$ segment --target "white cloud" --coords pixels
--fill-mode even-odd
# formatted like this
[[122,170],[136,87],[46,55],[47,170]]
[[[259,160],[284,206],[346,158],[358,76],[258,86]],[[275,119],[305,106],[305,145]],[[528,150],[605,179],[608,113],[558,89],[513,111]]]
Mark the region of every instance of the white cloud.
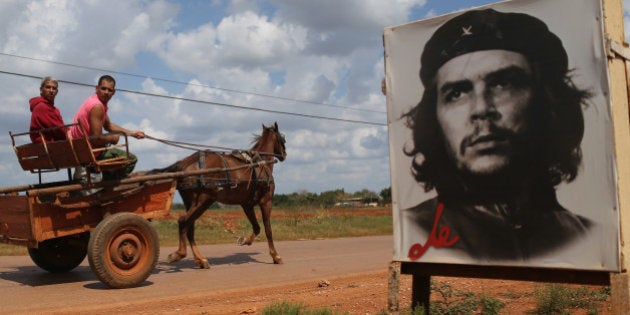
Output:
[[[49,0],[47,1],[33,1],[24,6],[22,11],[18,13],[14,11],[15,16],[7,21],[14,21],[17,23],[7,23],[4,33],[5,40],[1,50],[8,53],[20,52],[23,55],[26,51],[29,56],[54,60],[57,55],[63,48],[65,39],[68,33],[75,31],[78,26],[76,19],[69,8],[73,5],[73,1],[61,1]],[[7,12],[13,11],[9,7]]]
[[288,53],[297,53],[304,48],[304,35],[301,29],[288,24],[280,25],[269,21],[266,16],[260,16],[250,11],[224,19],[217,27],[218,37],[218,43],[225,54],[222,59],[229,65],[241,66],[248,67],[260,65],[273,65],[281,61]]
[[176,69],[207,77],[214,69],[231,68],[267,69],[274,70],[278,63],[286,59],[287,55],[295,54],[303,48],[304,31],[297,27],[290,25],[280,25],[269,21],[267,17],[258,15],[250,11],[239,14],[225,17],[216,27],[211,24],[204,24],[193,30],[183,33],[173,34],[167,38],[163,45],[164,49],[156,51],[170,65]]
[[216,35],[216,31],[212,25],[207,24],[201,26],[195,30],[187,33],[174,34],[166,38],[163,51],[157,51],[158,55],[165,60],[166,63],[175,70],[191,72],[204,71],[208,71],[212,63],[213,54],[209,53],[215,45]]
[[[380,81],[383,75],[382,52],[382,31],[384,26],[406,22],[412,8],[424,5],[425,0],[409,1],[350,0],[346,1],[266,1],[246,0],[230,1],[228,10],[215,22],[202,20],[181,29],[186,2],[160,0],[100,1],[14,1],[0,1],[0,51],[30,58],[0,57],[0,66],[7,71],[31,75],[35,78],[1,75],[5,83],[0,86],[0,124],[7,130],[26,130],[29,116],[27,99],[38,94],[39,77],[51,74],[63,80],[57,101],[66,121],[70,122],[80,103],[94,92],[93,84],[104,71],[87,68],[112,69],[119,90],[110,105],[110,116],[114,122],[131,129],[140,128],[154,137],[210,145],[247,149],[251,144],[252,134],[260,133],[261,124],[279,123],[280,130],[287,135],[288,160],[277,167],[278,192],[283,193],[302,188],[313,192],[341,188],[351,191],[366,188],[379,190],[389,185],[386,132],[385,127],[285,115],[282,111],[336,118],[385,122],[385,114],[361,111],[365,109],[385,111],[385,100],[380,91]],[[165,146],[154,141],[130,139],[131,149],[139,158],[138,169],[163,167],[189,154],[186,150]],[[0,178],[11,178],[13,182],[31,183],[33,178],[14,168],[17,164],[5,137],[0,137]],[[154,78],[136,78],[115,72],[136,72],[136,70]],[[123,92],[124,88],[165,97]],[[169,80],[185,82],[181,85],[157,79],[162,74]],[[275,112],[244,110],[245,106],[259,108]],[[31,58],[50,60],[58,63],[36,61]],[[240,106],[236,108],[220,104]]]

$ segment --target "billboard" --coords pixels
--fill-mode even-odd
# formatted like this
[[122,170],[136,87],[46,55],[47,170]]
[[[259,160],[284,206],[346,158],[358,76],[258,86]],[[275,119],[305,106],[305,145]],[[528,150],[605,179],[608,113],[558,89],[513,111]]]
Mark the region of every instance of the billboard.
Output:
[[513,0],[388,28],[384,32],[387,101],[394,226],[394,257],[395,261],[619,271],[620,239],[616,168],[601,4],[599,0]]

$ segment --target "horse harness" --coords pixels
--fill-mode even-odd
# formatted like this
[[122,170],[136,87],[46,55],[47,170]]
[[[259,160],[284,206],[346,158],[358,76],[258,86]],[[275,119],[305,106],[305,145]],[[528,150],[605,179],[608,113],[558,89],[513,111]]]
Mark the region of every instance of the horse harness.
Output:
[[239,184],[245,182],[241,180],[237,181],[233,180],[230,174],[229,165],[226,156],[232,157],[240,162],[251,165],[251,175],[250,179],[247,183],[263,184],[268,185],[274,181],[272,172],[266,164],[254,166],[255,163],[263,161],[259,153],[255,151],[234,150],[229,154],[208,150],[198,151],[198,169],[202,169],[206,168],[206,153],[214,154],[220,158],[225,169],[224,171],[218,171],[217,173],[221,172],[226,174],[224,178],[207,178],[208,175],[198,175],[196,180],[189,180],[179,181],[177,185],[177,189],[185,189],[208,188],[213,187],[235,189]]

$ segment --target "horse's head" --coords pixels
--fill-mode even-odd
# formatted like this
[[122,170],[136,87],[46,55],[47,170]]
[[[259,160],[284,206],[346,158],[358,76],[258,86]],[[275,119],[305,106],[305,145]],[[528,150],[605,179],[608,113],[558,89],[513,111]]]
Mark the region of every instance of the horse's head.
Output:
[[252,150],[268,156],[272,156],[280,161],[284,161],[287,155],[285,145],[285,139],[284,135],[279,132],[277,123],[274,123],[274,126],[268,127],[263,124],[263,133],[254,139],[255,144]]
[[269,130],[275,139],[274,140],[274,154],[278,159],[280,161],[284,161],[286,157],[287,153],[286,152],[285,141],[286,143],[285,136],[281,133],[279,131],[277,122],[275,122],[273,127],[268,127]]

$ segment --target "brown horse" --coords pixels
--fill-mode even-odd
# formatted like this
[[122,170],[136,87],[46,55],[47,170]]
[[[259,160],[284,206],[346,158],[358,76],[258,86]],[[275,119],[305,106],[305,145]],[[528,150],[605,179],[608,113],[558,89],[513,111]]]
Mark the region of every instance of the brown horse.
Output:
[[249,151],[232,153],[226,153],[210,151],[199,151],[165,168],[152,171],[149,173],[189,171],[206,168],[215,168],[226,169],[219,172],[212,172],[207,175],[193,176],[186,177],[178,181],[177,188],[188,211],[178,219],[179,231],[179,248],[168,256],[169,262],[179,261],[187,255],[186,248],[186,238],[190,244],[195,263],[198,267],[206,269],[210,268],[207,259],[201,255],[194,238],[194,225],[196,220],[216,201],[226,204],[240,205],[244,211],[252,226],[252,233],[246,238],[239,239],[239,245],[251,245],[256,237],[260,232],[260,227],[254,211],[255,204],[260,207],[270,254],[275,264],[281,264],[282,260],[274,246],[270,219],[275,186],[272,173],[275,160],[283,161],[286,157],[284,136],[279,132],[277,122],[271,127],[262,126],[263,130],[261,135],[255,137],[253,146]]

